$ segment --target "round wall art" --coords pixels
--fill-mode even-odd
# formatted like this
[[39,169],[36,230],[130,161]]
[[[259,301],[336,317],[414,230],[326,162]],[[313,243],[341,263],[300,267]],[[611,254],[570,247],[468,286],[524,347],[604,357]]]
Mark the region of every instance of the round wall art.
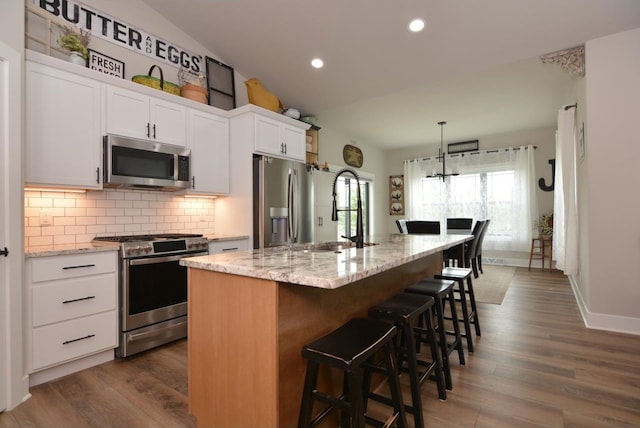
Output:
[[345,145],[343,149],[343,159],[346,164],[353,167],[358,168],[362,167],[363,163],[363,154],[361,149],[352,145]]

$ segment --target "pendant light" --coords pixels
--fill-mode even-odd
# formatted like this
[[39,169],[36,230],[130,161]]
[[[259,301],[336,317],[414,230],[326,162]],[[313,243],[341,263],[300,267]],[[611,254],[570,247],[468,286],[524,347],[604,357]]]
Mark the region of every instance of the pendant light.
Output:
[[447,177],[452,176],[456,176],[460,174],[454,173],[447,174],[445,169],[446,161],[446,153],[444,152],[443,139],[443,128],[446,123],[445,121],[441,121],[437,123],[441,128],[441,145],[439,150],[438,159],[442,164],[442,173],[436,173],[432,175],[429,175],[425,178],[441,178],[444,183]]

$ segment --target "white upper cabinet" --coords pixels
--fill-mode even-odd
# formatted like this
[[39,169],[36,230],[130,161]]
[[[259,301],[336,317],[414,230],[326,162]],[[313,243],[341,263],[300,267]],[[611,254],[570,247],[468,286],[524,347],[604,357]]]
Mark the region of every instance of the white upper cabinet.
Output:
[[189,109],[188,118],[188,145],[191,150],[191,186],[187,193],[200,194],[226,194],[230,192],[229,155],[229,119],[199,110]]
[[306,138],[305,129],[297,126],[290,125],[281,121],[259,115],[255,115],[254,130],[254,151],[261,154],[270,155],[281,158],[290,159],[305,162],[306,156]]
[[186,122],[187,110],[184,106],[111,85],[106,85],[106,129],[107,133],[161,142],[186,147]]
[[52,185],[66,187],[78,187],[90,189],[98,189],[102,187],[101,172],[101,119],[102,115],[101,86],[100,82],[40,64],[26,61],[26,162],[25,183],[33,185]]

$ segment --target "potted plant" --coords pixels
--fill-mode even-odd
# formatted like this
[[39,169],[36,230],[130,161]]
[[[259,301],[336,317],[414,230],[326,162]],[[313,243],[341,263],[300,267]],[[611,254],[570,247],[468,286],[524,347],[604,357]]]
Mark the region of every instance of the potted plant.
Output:
[[66,26],[61,26],[61,32],[62,34],[58,40],[58,42],[61,47],[70,51],[69,61],[81,65],[86,65],[86,61],[88,58],[88,47],[90,39],[90,35],[89,31]]
[[539,237],[542,238],[550,238],[553,234],[553,213],[543,213],[535,223],[535,227],[538,229]]

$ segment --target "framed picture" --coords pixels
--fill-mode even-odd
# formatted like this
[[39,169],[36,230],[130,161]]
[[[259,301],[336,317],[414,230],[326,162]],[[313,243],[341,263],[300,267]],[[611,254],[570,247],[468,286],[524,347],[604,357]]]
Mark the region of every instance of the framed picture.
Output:
[[390,215],[404,215],[404,205],[405,201],[404,194],[404,175],[394,175],[389,177],[389,211]]
[[89,56],[88,61],[88,68],[124,79],[125,77],[125,63],[94,50],[88,49]]

